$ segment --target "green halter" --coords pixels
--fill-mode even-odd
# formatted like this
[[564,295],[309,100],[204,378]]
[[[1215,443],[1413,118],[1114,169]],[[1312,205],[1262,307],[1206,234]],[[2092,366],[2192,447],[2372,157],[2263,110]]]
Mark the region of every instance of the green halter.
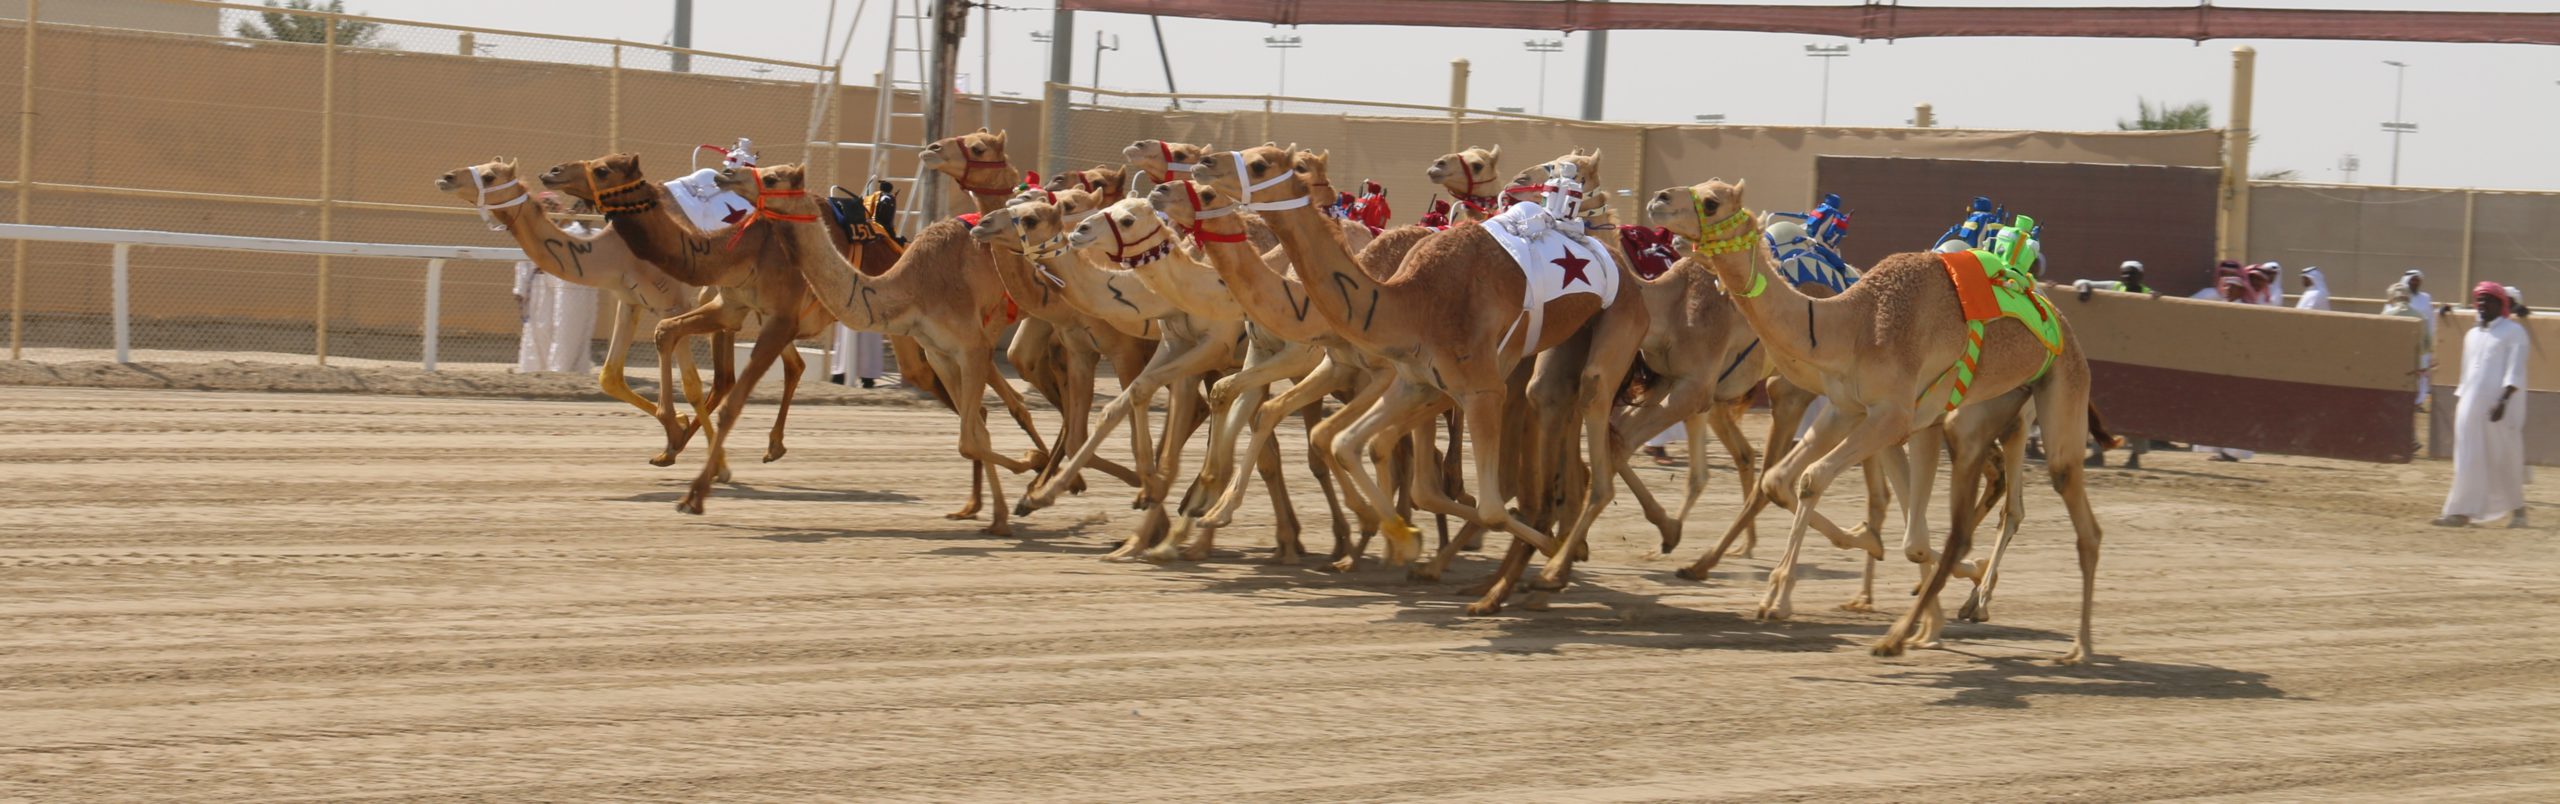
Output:
[[[1700,240],[1693,249],[1694,254],[1709,257],[1726,253],[1739,252],[1757,245],[1762,231],[1751,224],[1755,219],[1747,208],[1739,208],[1729,215],[1712,223],[1708,222],[1704,196],[1693,193],[1693,208],[1701,228]],[[1740,298],[1756,298],[1766,291],[1768,282],[1765,274],[1754,268],[1752,285],[1748,290],[1740,294]]]

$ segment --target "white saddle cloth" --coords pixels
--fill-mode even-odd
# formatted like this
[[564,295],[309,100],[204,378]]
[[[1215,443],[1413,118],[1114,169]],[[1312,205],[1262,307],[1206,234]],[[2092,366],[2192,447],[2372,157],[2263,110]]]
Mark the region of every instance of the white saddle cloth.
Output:
[[742,220],[753,208],[753,204],[735,193],[718,188],[716,181],[716,170],[704,168],[689,175],[668,181],[665,185],[677,206],[698,230],[707,232],[726,227]]
[[1514,205],[1483,223],[1483,227],[1523,269],[1526,288],[1523,314],[1506,331],[1501,342],[1509,341],[1511,333],[1526,323],[1526,344],[1536,344],[1541,334],[1544,304],[1569,294],[1586,293],[1599,296],[1604,306],[1613,303],[1619,289],[1619,269],[1606,247],[1585,237],[1578,221],[1558,221],[1545,207],[1526,202]]

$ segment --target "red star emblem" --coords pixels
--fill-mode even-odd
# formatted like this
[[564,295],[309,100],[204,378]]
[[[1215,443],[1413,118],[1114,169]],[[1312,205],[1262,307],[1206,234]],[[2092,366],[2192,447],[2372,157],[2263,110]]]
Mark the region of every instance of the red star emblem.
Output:
[[725,224],[735,225],[748,215],[748,210],[741,208],[731,207],[729,211],[722,219]]
[[1573,255],[1569,247],[1561,247],[1565,256],[1550,261],[1564,269],[1565,277],[1560,287],[1568,287],[1578,280],[1587,285],[1592,284],[1584,272],[1590,260],[1579,258]]

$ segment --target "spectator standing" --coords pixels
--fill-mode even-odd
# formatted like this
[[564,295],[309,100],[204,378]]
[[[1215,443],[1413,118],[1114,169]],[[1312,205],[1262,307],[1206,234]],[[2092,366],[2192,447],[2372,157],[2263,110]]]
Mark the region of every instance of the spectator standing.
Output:
[[2514,303],[2502,285],[2484,281],[2474,289],[2473,302],[2479,323],[2465,334],[2462,371],[2456,390],[2453,460],[2455,477],[2437,526],[2462,527],[2477,522],[2507,518],[2509,527],[2526,527],[2523,487],[2526,476],[2524,457],[2525,404],[2518,398],[2527,385],[2529,342],[2524,326],[2508,315]]

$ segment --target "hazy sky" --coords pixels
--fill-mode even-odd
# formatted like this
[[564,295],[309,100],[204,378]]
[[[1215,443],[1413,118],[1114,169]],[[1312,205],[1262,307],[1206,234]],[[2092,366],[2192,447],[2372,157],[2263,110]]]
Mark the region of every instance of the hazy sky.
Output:
[[[2560,47],[2303,41],[2066,39],[1919,39],[1895,43],[1850,41],[1851,55],[1832,63],[1829,121],[1836,125],[1902,125],[1918,102],[1933,103],[1941,126],[2074,130],[2107,129],[2134,113],[2136,98],[2212,102],[2217,125],[2225,121],[2231,48],[2246,43],[2258,49],[2255,170],[2293,168],[2312,181],[2341,181],[2337,165],[2346,153],[2361,157],[2360,183],[2388,182],[2392,142],[2378,124],[2392,117],[2395,72],[2384,60],[2408,62],[2404,118],[2421,126],[2402,146],[2402,184],[2560,190]],[[1557,116],[1578,116],[1586,35],[1458,28],[1311,26],[1294,30],[1305,46],[1288,54],[1289,95],[1445,103],[1449,60],[1467,57],[1474,67],[1470,106],[1538,108],[1539,58],[1522,47],[1526,39],[1563,38],[1566,50],[1549,57],[1546,110]],[[1612,34],[1606,116],[1619,121],[1689,122],[1698,113],[1721,113],[1734,124],[1813,124],[1820,116],[1821,66],[1802,46],[1847,42],[1823,37],[1748,33],[1619,31]],[[349,0],[350,9],[380,16],[658,42],[671,28],[673,0]],[[1278,53],[1260,46],[1271,26],[1168,18],[1162,24],[1181,89],[1209,93],[1268,93],[1276,88]],[[815,61],[830,0],[697,0],[695,48]],[[1049,0],[995,0],[1028,10],[995,12],[991,41],[973,19],[961,71],[977,74],[981,43],[994,43],[994,89],[1035,98],[1047,64],[1046,48],[1028,36],[1050,26]],[[1104,87],[1161,91],[1164,79],[1146,17],[1088,13],[1077,16],[1076,83],[1091,82],[1093,30],[1117,35],[1123,49],[1103,54]],[[2255,0],[2227,5],[2480,11],[2555,11],[2555,0]],[[847,72],[859,76],[878,69],[889,0],[868,2]],[[2192,0],[1914,0],[1937,6],[2036,5],[2193,6]],[[838,0],[840,28],[862,0]]]

